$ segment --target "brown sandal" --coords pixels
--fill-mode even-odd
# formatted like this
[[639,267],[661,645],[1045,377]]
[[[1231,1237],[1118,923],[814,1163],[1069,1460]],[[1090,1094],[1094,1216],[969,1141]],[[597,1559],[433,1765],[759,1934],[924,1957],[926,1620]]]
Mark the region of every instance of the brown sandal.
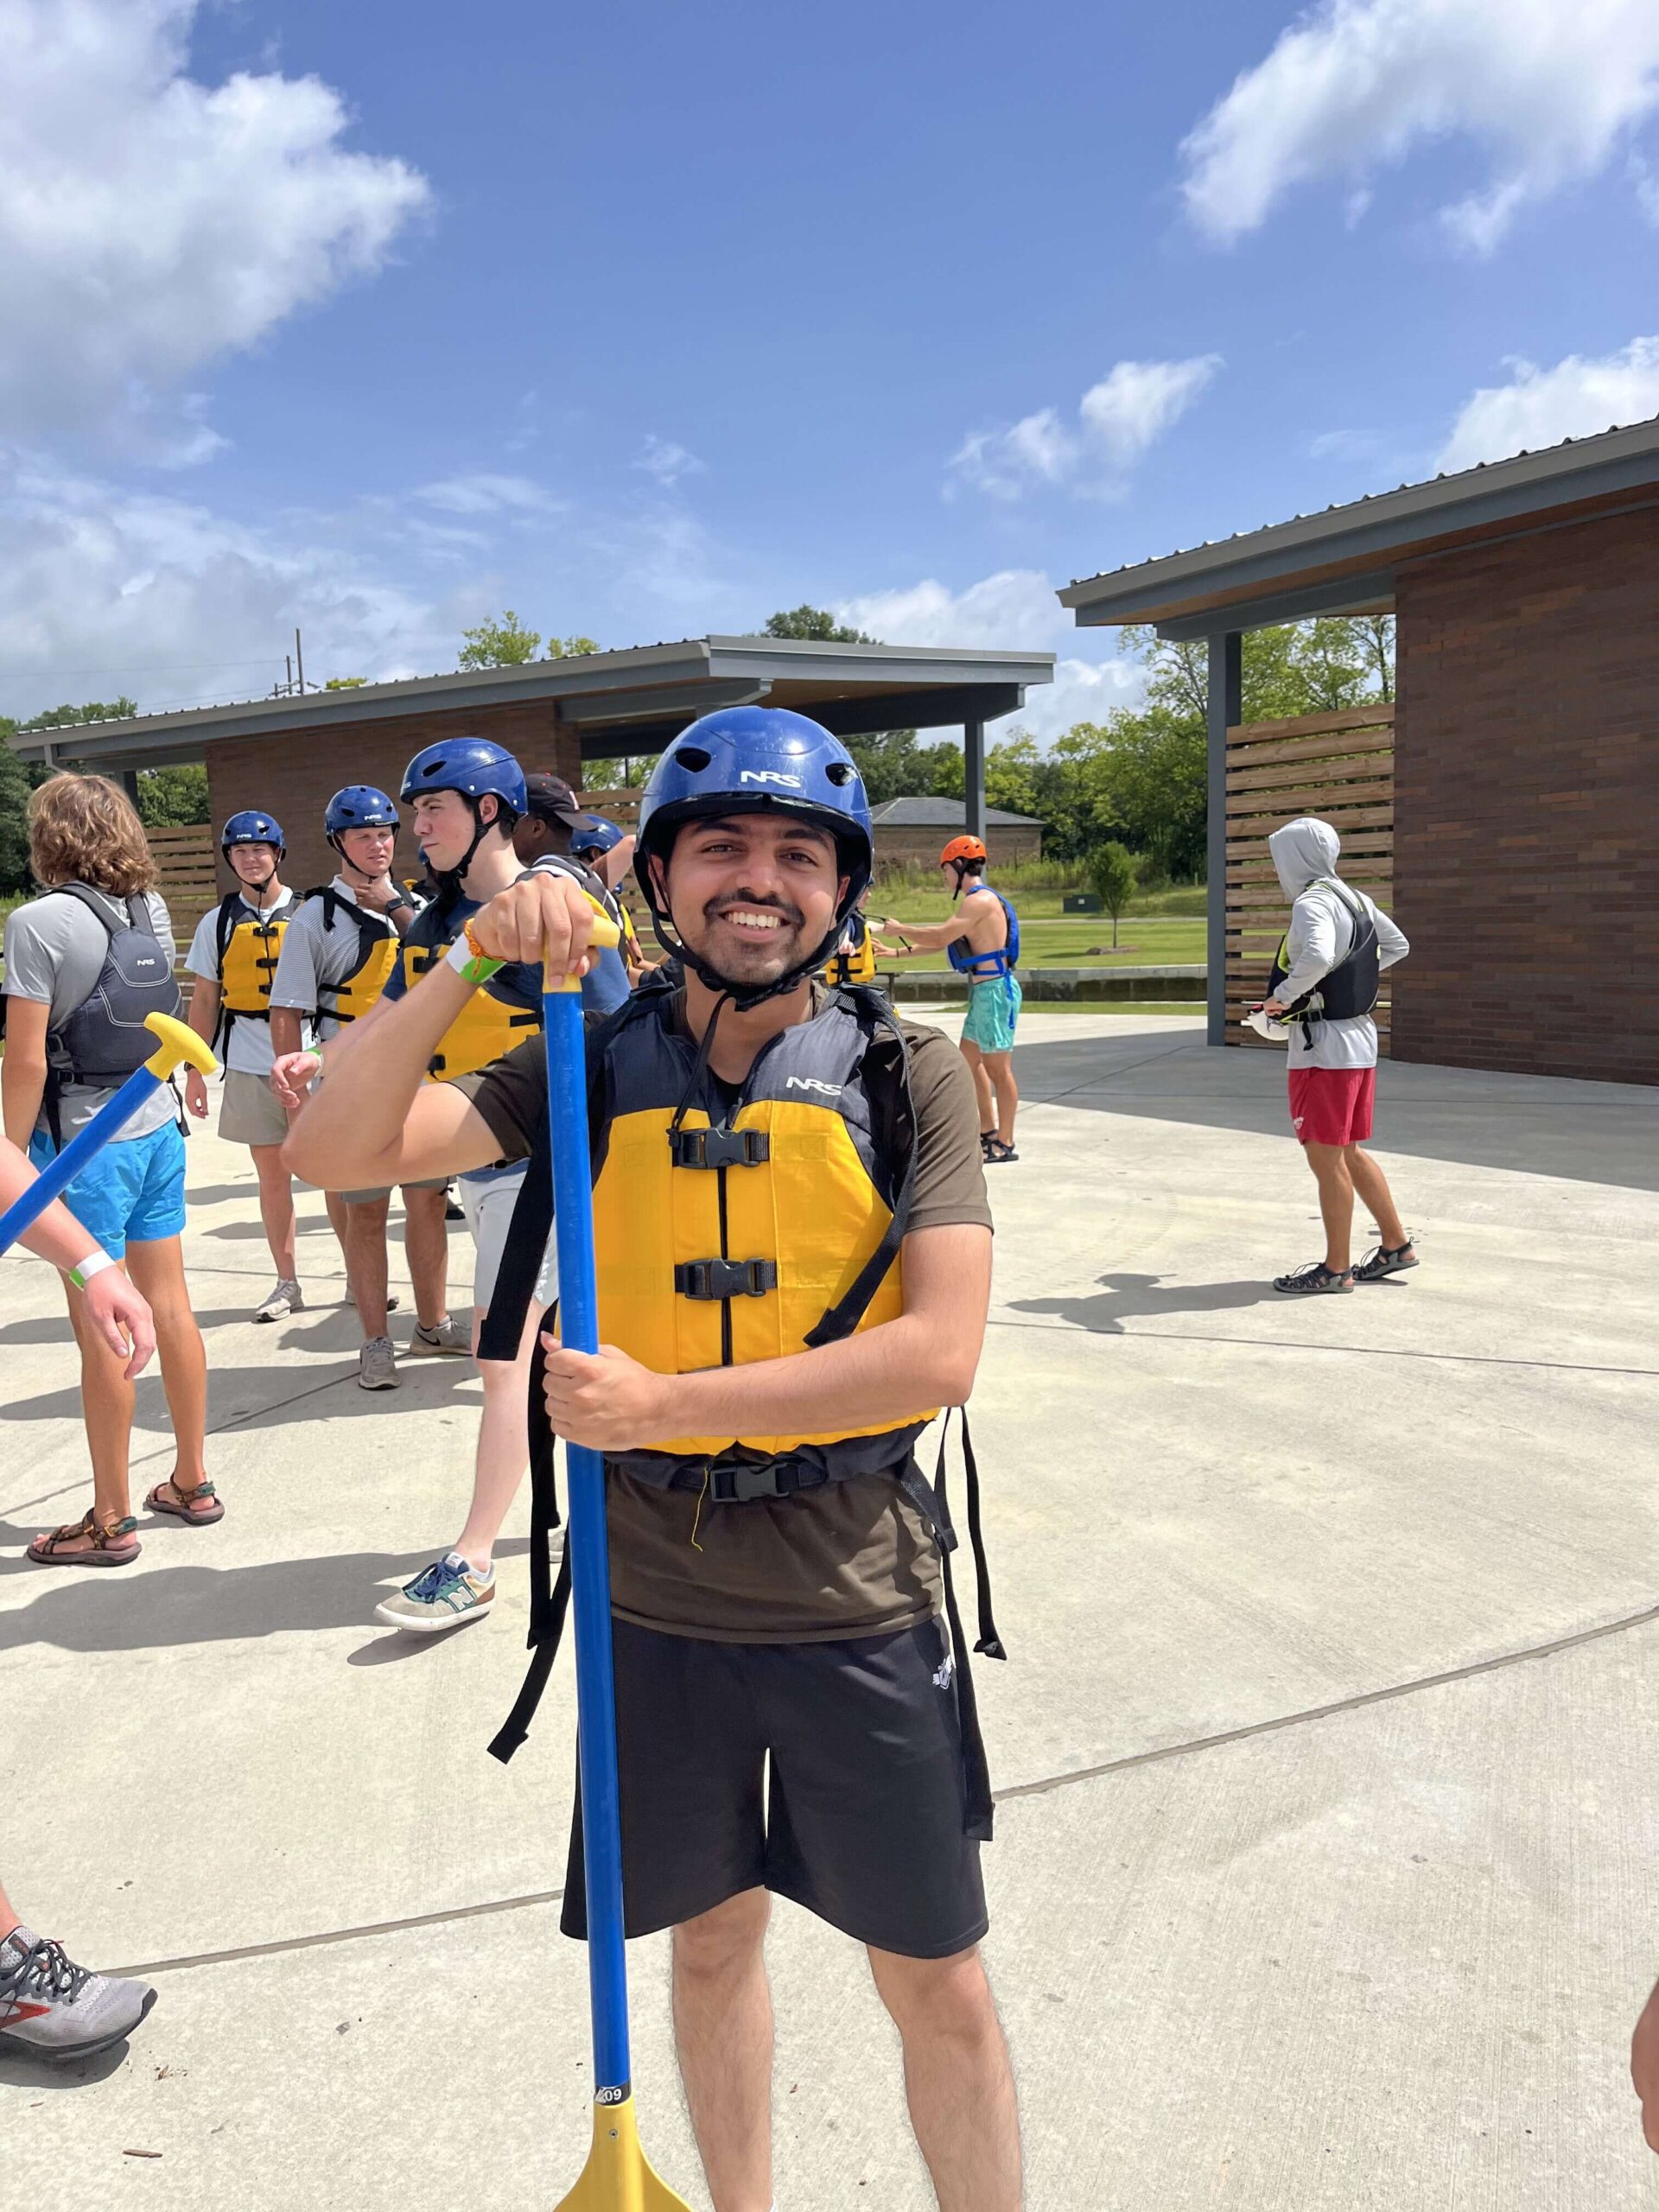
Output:
[[[90,1510],[79,1524],[66,1524],[35,1540],[27,1548],[27,1557],[36,1565],[71,1567],[114,1568],[130,1565],[140,1555],[142,1547],[134,1532],[138,1523],[130,1516],[105,1528],[97,1522],[94,1510]],[[91,1547],[71,1551],[67,1546],[76,1538],[91,1537]]]
[[[181,1487],[171,1478],[155,1486],[145,1498],[145,1508],[149,1512],[172,1516],[188,1525],[209,1525],[224,1518],[224,1504],[218,1500],[213,1483],[205,1479],[196,1486]],[[205,1501],[207,1510],[194,1510],[194,1501]],[[166,1499],[162,1493],[170,1488],[174,1494],[174,1503]]]

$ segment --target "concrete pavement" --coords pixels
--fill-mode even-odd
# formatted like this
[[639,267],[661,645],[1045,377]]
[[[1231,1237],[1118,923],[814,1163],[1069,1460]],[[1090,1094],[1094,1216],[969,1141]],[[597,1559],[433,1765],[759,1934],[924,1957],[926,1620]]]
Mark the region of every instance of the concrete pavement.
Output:
[[[1651,1091],[1411,1067],[1384,1069],[1377,1147],[1426,1255],[1410,1278],[1313,1303],[1277,1299],[1267,1278],[1319,1248],[1312,1184],[1287,1133],[1276,1056],[1205,1051],[1191,1020],[1061,1013],[1024,1024],[1021,1162],[995,1174],[997,1302],[974,1414],[1007,1667],[976,1669],[999,1789],[989,1954],[1022,2081],[1033,2208],[1417,2208],[1447,2212],[1587,2212],[1659,2200],[1623,2072],[1629,2024],[1659,1961],[1654,1414],[1659,1408],[1659,1105]],[[463,1363],[413,1365],[396,1397],[358,1392],[351,1313],[327,1302],[276,1329],[245,1320],[270,1279],[244,1154],[196,1137],[188,1262],[213,1367],[212,1467],[230,1508],[216,1530],[146,1527],[143,1562],[122,1575],[47,1575],[21,1560],[26,1537],[83,1502],[75,1376],[56,1283],[39,1262],[1,1261],[0,1637],[10,1752],[1,1874],[19,1909],[92,1963],[154,1967],[162,1999],[130,2050],[65,2075],[0,2059],[6,2164],[24,2202],[91,2212],[123,2194],[162,2206],[437,2208],[467,2193],[552,2203],[579,2167],[588,2126],[583,1955],[556,1935],[572,1752],[571,1671],[562,1664],[529,1747],[505,1770],[481,1751],[518,1684],[525,1619],[521,1510],[491,1621],[410,1649],[372,1624],[374,1599],[454,1535],[479,1397]],[[855,1952],[784,1904],[772,1941],[779,2001],[779,2201],[785,2212],[861,2202],[906,2212],[932,2201],[904,2130],[893,2042]],[[635,1946],[636,2078],[648,2148],[690,2202],[706,2204],[671,2072],[661,1942]],[[303,1196],[302,1273],[321,1302],[344,1288],[319,1198]],[[141,1385],[145,1485],[169,1465],[158,1383]]]

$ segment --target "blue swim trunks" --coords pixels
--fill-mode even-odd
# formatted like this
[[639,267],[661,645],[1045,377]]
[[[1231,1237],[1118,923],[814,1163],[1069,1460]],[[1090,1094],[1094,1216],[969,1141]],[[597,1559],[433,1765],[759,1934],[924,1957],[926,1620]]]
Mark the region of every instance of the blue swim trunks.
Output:
[[[181,1234],[185,1225],[185,1141],[175,1122],[170,1122],[141,1137],[107,1143],[63,1193],[63,1203],[110,1256],[122,1259],[129,1242],[157,1241]],[[48,1164],[57,1151],[48,1134],[37,1130],[30,1142],[29,1159],[38,1169]]]
[[1012,1050],[1022,997],[1021,988],[1014,974],[971,983],[962,1040],[976,1046],[982,1053],[1006,1053]]

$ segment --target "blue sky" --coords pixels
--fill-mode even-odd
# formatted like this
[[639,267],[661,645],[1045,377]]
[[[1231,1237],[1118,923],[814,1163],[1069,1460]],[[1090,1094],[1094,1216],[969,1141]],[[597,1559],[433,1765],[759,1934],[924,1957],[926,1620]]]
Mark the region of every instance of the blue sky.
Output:
[[1042,734],[1134,694],[1110,633],[1074,632],[1051,595],[1065,580],[1452,467],[1659,412],[1659,8],[1635,0],[1242,0],[1166,8],[668,5],[652,0],[589,10],[301,0],[0,0],[0,710],[128,690],[148,708],[268,690],[297,620],[311,676],[450,667],[462,625],[508,603],[535,626],[620,644],[755,626],[773,607],[812,598],[899,642],[1050,647],[1064,656],[1063,680],[1029,719]]

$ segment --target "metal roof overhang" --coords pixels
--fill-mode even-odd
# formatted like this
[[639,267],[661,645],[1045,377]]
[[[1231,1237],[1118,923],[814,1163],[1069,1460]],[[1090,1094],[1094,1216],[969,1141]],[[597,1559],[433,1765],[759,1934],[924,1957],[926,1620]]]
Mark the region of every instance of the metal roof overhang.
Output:
[[61,757],[109,772],[202,760],[207,744],[283,734],[302,740],[308,730],[421,713],[456,712],[519,701],[543,701],[579,734],[584,759],[606,759],[657,751],[698,715],[719,707],[761,702],[807,713],[842,736],[893,727],[935,728],[998,718],[1020,708],[1028,688],[1052,681],[1053,654],[712,636],[674,644],[255,701],[21,734],[10,741],[24,758],[52,761]]
[[1072,584],[1058,594],[1081,626],[1151,623],[1166,639],[1185,639],[1327,614],[1349,614],[1391,609],[1397,570],[1404,563],[1445,555],[1461,547],[1562,526],[1578,519],[1659,503],[1659,422],[1649,422],[1417,485]]

